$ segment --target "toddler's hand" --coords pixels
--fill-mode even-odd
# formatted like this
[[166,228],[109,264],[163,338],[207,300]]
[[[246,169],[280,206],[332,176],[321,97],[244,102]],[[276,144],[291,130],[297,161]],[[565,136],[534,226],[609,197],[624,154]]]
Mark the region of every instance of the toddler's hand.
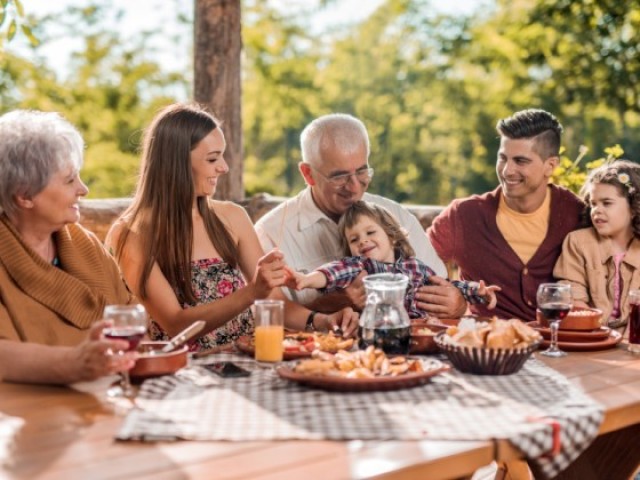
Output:
[[285,273],[284,286],[294,290],[298,290],[303,289],[302,282],[304,275],[294,270],[290,267],[285,265],[284,268]]
[[501,291],[501,287],[493,285],[487,286],[483,280],[480,280],[477,292],[477,295],[482,297],[485,299],[488,309],[494,309],[497,303],[497,297],[495,292]]

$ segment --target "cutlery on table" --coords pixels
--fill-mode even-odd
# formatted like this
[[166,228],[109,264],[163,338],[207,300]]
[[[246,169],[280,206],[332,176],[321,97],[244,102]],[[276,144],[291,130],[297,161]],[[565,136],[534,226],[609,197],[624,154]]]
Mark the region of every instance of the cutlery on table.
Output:
[[201,320],[198,320],[173,337],[163,348],[159,350],[159,353],[168,353],[180,347],[200,332],[205,326],[205,322]]

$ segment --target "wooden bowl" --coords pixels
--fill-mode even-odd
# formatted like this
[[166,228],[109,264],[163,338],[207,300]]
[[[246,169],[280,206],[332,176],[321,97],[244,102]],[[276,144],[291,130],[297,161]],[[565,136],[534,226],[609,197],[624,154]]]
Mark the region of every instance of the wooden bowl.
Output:
[[[564,330],[577,330],[581,331],[594,330],[601,328],[602,310],[594,308],[584,308],[576,307],[570,311],[568,315],[560,322],[559,329]],[[548,327],[550,325],[538,308],[536,311],[536,319],[539,324],[544,327]]]
[[414,354],[422,354],[435,353],[438,351],[438,347],[435,342],[435,336],[437,332],[430,329],[426,325],[418,324],[412,324],[410,342],[409,353]]
[[172,374],[187,365],[188,357],[188,348],[184,346],[178,349],[168,353],[160,353],[159,350],[163,348],[168,342],[159,342],[147,341],[139,343],[138,350],[139,355],[134,366],[129,372],[132,383],[141,383],[144,379],[149,378]]
[[430,317],[426,322],[426,326],[433,331],[437,332],[445,330],[451,326],[458,326],[460,319],[442,319],[434,317]]

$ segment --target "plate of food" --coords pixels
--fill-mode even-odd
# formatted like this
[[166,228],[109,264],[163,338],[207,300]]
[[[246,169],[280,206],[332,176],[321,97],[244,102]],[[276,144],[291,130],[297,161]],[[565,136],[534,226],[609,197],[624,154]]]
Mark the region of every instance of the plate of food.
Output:
[[[585,340],[575,341],[558,340],[558,346],[561,350],[574,352],[585,351],[595,351],[613,348],[622,340],[622,334],[621,334],[615,330],[610,330],[606,338],[598,340],[584,341]],[[547,348],[551,342],[547,339],[544,339],[540,346],[542,348]]]
[[[284,350],[283,357],[284,360],[291,360],[302,359],[311,357],[312,352],[317,350],[334,353],[340,350],[348,350],[352,348],[354,342],[354,338],[346,339],[336,335],[332,332],[326,333],[316,332],[312,333],[306,332],[285,332],[283,343]],[[255,338],[252,336],[242,336],[237,339],[236,344],[237,348],[242,352],[252,356],[255,354]]]
[[365,350],[359,350],[352,352],[342,351],[332,354],[322,352],[314,354],[314,358],[301,360],[292,365],[283,365],[276,369],[279,376],[285,379],[305,385],[326,390],[348,392],[383,391],[410,388],[425,384],[433,377],[451,368],[438,360],[432,359],[423,359],[401,356],[388,357],[382,350],[370,346]]
[[[610,329],[607,327],[600,327],[593,330],[566,330],[558,329],[558,341],[577,342],[593,342],[605,340],[609,337]],[[550,339],[551,335],[551,329],[547,326],[543,326],[537,322],[529,322],[528,325],[541,333],[544,340]]]

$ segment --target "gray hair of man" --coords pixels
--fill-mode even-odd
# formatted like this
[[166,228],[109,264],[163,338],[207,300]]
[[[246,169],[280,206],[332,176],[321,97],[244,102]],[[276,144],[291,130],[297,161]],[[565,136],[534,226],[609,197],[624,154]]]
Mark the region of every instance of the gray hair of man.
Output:
[[57,113],[25,110],[17,110],[0,116],[0,213],[4,212],[10,217],[18,211],[16,196],[32,198],[46,187],[54,174],[66,167],[71,166],[79,170],[82,165],[84,144],[83,140],[77,129]]
[[346,154],[354,153],[365,144],[367,158],[369,157],[370,147],[368,134],[365,126],[362,121],[351,115],[339,113],[333,113],[319,117],[306,126],[301,135],[301,142],[302,160],[317,169],[322,162],[321,153],[323,149],[335,145],[338,149]]

